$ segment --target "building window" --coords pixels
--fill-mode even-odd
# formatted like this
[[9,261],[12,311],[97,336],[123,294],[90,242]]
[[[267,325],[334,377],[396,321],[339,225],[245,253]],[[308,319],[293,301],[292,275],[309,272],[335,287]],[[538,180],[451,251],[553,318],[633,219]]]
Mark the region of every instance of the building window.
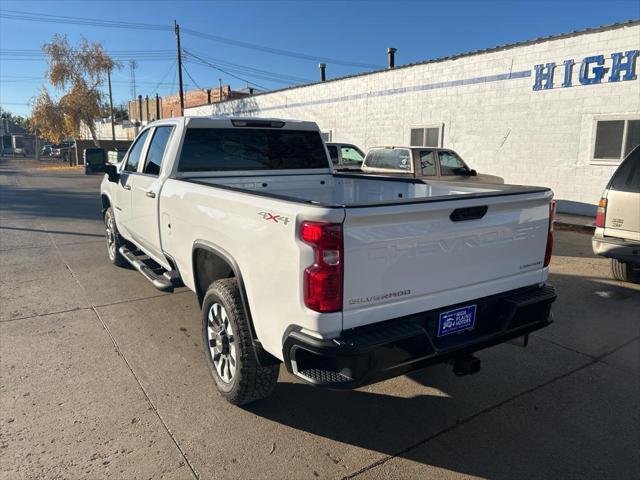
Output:
[[331,142],[332,138],[332,132],[330,129],[329,131],[325,131],[321,132],[321,136],[323,141],[326,142]]
[[410,133],[410,146],[441,147],[442,131],[443,124],[437,125],[430,125],[423,127],[412,127]]
[[640,119],[608,119],[606,120],[597,120],[595,128],[595,138],[593,150],[593,161],[619,162],[640,143]]

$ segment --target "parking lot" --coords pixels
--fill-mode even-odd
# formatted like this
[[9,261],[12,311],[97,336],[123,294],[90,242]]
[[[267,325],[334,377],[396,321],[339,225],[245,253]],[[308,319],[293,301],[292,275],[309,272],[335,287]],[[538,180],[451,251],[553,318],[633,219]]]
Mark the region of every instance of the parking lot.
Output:
[[611,280],[608,260],[592,255],[588,232],[558,230],[550,280],[558,289],[554,324],[532,336],[528,348],[505,344],[479,353],[484,368],[476,376],[454,377],[449,366],[443,365],[353,391],[339,392],[315,389],[295,381],[282,367],[275,394],[263,402],[239,409],[219,398],[207,368],[201,345],[199,308],[194,294],[183,288],[172,294],[162,294],[134,270],[116,268],[108,262],[100,212],[99,177],[53,164],[17,159],[0,162],[0,478],[200,478],[472,478],[640,478],[640,407],[640,286]]

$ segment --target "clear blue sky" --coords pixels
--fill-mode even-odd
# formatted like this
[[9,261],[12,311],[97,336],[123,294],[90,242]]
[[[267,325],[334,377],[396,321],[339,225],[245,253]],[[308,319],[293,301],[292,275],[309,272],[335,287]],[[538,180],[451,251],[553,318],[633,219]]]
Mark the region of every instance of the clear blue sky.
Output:
[[[396,63],[402,64],[631,19],[640,18],[639,0],[613,1],[434,1],[235,1],[55,1],[0,0],[0,9],[32,13],[171,26],[175,18],[183,28],[278,49],[293,51],[313,56],[383,66],[386,61],[386,48],[392,46],[398,49]],[[160,80],[164,79],[157,91],[162,95],[176,93],[175,38],[171,31],[120,28],[0,18],[0,103],[3,108],[18,114],[28,114],[31,108],[27,105],[42,85],[46,64],[36,51],[55,33],[65,33],[74,44],[82,35],[91,41],[100,41],[108,52],[116,52],[124,67],[114,74],[114,102],[123,103],[130,98],[128,58],[138,58],[137,93],[152,95]],[[271,90],[288,85],[272,79],[272,73],[315,81],[318,77],[318,60],[298,59],[213,41],[183,33],[182,46],[212,64],[222,67],[221,61],[271,72],[268,79],[254,76],[261,73],[227,65],[227,71]],[[244,88],[245,82],[213,68],[195,63],[194,57],[185,67],[200,87],[216,86],[220,77],[234,88]],[[364,71],[368,68],[335,64],[328,60],[327,73],[329,78]],[[193,81],[185,75],[185,82],[193,86]]]

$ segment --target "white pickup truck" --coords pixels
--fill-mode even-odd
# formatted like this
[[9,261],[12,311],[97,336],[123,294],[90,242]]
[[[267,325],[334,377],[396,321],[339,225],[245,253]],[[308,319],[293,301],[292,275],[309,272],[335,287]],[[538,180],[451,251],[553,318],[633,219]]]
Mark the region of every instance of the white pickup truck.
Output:
[[109,258],[117,265],[131,264],[158,288],[169,291],[181,283],[195,292],[202,307],[202,333],[206,358],[219,391],[230,403],[243,404],[268,396],[276,384],[280,361],[295,377],[319,387],[352,388],[440,362],[451,361],[457,374],[475,373],[480,367],[474,351],[524,336],[551,323],[551,305],[556,296],[553,287],[546,284],[553,240],[552,232],[554,204],[548,188],[501,185],[480,186],[332,173],[330,160],[316,123],[269,119],[195,117],[156,121],[143,128],[120,165],[107,165],[101,191]]

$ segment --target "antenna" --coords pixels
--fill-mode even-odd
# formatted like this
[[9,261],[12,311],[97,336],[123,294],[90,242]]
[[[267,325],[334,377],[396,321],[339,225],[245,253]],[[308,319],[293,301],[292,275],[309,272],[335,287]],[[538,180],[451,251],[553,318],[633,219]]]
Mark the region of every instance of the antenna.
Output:
[[137,62],[133,59],[129,61],[130,73],[131,91],[131,95],[134,100],[134,102],[137,97],[136,84],[135,74],[135,71],[137,67]]

